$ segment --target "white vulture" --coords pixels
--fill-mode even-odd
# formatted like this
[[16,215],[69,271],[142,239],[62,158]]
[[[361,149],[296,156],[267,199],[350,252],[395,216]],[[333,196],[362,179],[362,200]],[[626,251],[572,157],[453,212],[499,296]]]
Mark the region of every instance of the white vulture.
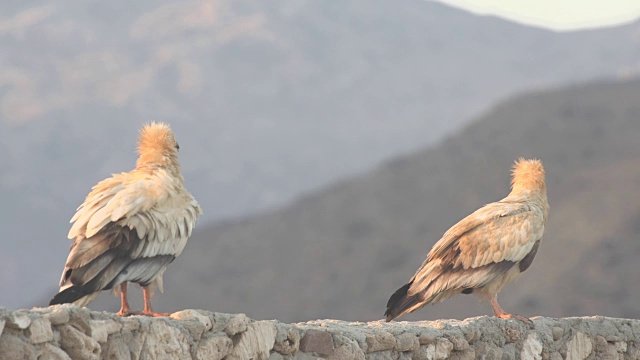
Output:
[[141,129],[138,144],[139,157],[135,169],[126,173],[115,174],[95,185],[71,220],[72,226],[67,237],[74,240],[61,277],[59,293],[50,301],[50,305],[68,303],[85,306],[95,299],[101,291],[112,289],[121,295],[121,308],[117,315],[125,316],[135,313],[130,309],[127,299],[127,285],[129,281],[143,286],[144,308],[142,314],[150,316],[165,316],[169,314],[154,313],[150,301],[154,289],[163,290],[163,274],[166,268],[183,250],[201,212],[199,204],[185,187],[178,160],[179,147],[169,126],[163,123],[148,123]]
[[488,204],[474,212],[451,227],[433,247],[422,265],[408,283],[401,287],[390,297],[385,314],[387,322],[404,314],[412,312],[428,304],[436,303],[458,294],[475,294],[491,302],[495,316],[501,318],[515,318],[529,323],[529,318],[518,315],[505,313],[497,301],[497,294],[506,284],[514,280],[530,266],[535,256],[544,233],[549,210],[545,182],[545,172],[541,161],[520,159],[516,161],[512,171],[512,190],[508,196],[500,201]]

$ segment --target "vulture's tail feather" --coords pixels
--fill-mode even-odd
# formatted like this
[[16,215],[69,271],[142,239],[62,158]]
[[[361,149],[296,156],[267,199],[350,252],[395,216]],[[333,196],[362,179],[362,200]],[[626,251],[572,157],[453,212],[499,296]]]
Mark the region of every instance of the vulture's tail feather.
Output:
[[92,294],[96,290],[89,288],[89,286],[84,285],[82,286],[72,286],[65,289],[56,294],[53,298],[49,303],[49,305],[53,305],[69,303],[73,303],[81,299],[86,296]]
[[412,283],[411,283],[406,284],[396,291],[390,298],[387,304],[387,308],[385,314],[387,323],[388,322],[406,313],[414,310],[419,307],[422,302],[422,298],[417,294],[408,297],[408,290]]
[[118,257],[114,250],[109,250],[92,261],[82,267],[65,272],[63,276],[63,280],[73,284],[63,289],[50,301],[49,305],[69,303],[74,303],[79,306],[85,306],[97,297],[98,293],[103,290],[109,290],[118,285],[123,281],[119,281],[118,276],[126,267],[131,262],[130,258],[123,256]]

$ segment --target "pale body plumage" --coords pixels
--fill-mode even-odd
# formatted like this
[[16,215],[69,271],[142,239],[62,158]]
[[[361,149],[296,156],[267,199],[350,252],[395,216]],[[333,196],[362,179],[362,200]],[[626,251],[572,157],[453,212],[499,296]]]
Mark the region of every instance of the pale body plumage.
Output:
[[[74,241],[61,278],[60,292],[51,303],[70,302],[85,306],[99,295],[100,291],[123,285],[126,292],[126,282],[136,282],[145,287],[145,300],[147,288],[163,288],[163,274],[168,264],[183,251],[201,210],[197,202],[184,186],[177,159],[178,147],[168,125],[152,123],[142,128],[139,146],[140,157],[136,168],[132,172],[116,174],[98,183],[92,190],[71,220],[73,225],[67,236]],[[123,297],[123,309],[126,304],[126,293]]]
[[407,284],[394,293],[387,304],[387,321],[420,308],[427,304],[439,302],[459,293],[472,293],[491,300],[496,316],[512,316],[504,313],[497,303],[497,294],[505,285],[519,277],[530,265],[536,253],[544,232],[549,210],[544,181],[544,169],[538,160],[520,160],[514,165],[513,178],[513,190],[507,197],[497,202],[488,204],[469,215],[449,229],[433,247],[421,267]]

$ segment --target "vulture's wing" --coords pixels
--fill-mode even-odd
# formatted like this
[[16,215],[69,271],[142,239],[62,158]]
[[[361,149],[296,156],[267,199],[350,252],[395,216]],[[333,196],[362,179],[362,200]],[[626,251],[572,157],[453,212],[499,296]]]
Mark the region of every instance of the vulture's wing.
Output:
[[185,190],[181,187],[175,188],[170,177],[161,175],[146,176],[133,173],[114,176],[97,184],[71,220],[75,222],[68,236],[75,238],[61,278],[61,292],[57,296],[64,296],[62,290],[73,286],[75,290],[71,297],[82,297],[97,291],[108,289],[124,281],[134,281],[146,285],[156,280],[157,275],[182,251],[191,232],[200,209],[196,202],[188,192],[176,193],[177,189]]
[[449,229],[434,246],[423,264],[413,277],[407,293],[410,296],[423,292],[421,297],[428,302],[442,300],[437,294],[453,290],[458,291],[468,289],[481,288],[520,262],[537,249],[538,242],[542,237],[544,230],[544,222],[542,210],[530,204],[519,202],[510,202],[506,200],[489,204],[468,216]]

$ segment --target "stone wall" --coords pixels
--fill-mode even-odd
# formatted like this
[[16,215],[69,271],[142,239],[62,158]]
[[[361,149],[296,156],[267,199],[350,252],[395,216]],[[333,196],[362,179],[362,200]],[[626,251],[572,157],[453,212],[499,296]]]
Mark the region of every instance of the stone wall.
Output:
[[415,322],[381,322],[358,323],[335,320],[318,320],[305,323],[285,324],[275,321],[254,321],[241,314],[236,315],[216,313],[200,310],[186,310],[174,313],[170,318],[152,318],[137,316],[122,318],[110,313],[95,312],[69,305],[12,311],[0,307],[0,359],[36,359],[40,360],[87,359],[288,359],[551,359],[640,359],[640,320],[593,317],[555,319],[551,318],[534,318],[532,327],[515,320],[503,320],[485,316],[462,321],[450,320]]

